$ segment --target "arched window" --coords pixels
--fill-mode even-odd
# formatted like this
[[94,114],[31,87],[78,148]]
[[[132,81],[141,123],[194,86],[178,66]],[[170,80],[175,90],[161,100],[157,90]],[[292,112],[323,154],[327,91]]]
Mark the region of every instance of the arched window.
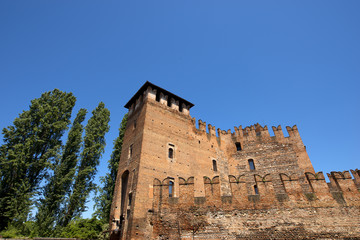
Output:
[[215,171],[216,173],[217,169],[217,161],[216,160],[212,160],[213,166],[213,171]]
[[171,159],[173,159],[174,155],[174,151],[173,148],[169,148],[168,153],[168,157]]
[[169,197],[173,197],[174,186],[174,182],[171,180],[169,182]]
[[249,165],[251,171],[255,170],[254,160],[253,159],[249,159],[248,161]]

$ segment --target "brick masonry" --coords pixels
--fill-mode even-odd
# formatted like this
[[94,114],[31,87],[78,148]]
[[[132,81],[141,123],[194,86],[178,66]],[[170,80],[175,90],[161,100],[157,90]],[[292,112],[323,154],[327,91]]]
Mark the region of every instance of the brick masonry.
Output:
[[111,215],[111,239],[309,239],[360,239],[360,170],[328,173],[330,183],[326,182],[322,172],[315,173],[296,126],[285,128],[289,135],[285,138],[281,126],[272,127],[275,136],[270,136],[268,128],[259,124],[243,128],[240,126],[228,131],[218,129],[200,120],[197,127],[189,112],[193,104],[159,87],[147,82],[126,105],[129,110],[129,117],[124,139]]

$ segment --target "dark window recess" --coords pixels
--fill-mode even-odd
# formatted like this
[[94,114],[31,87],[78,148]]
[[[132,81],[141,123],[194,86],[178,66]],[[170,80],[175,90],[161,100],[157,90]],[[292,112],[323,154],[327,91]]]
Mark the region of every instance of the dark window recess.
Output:
[[131,158],[133,153],[133,145],[130,145],[129,150],[129,158]]
[[168,155],[168,157],[172,159],[174,156],[174,150],[171,148],[169,148]]
[[179,111],[182,112],[183,110],[182,104],[183,103],[179,102]]
[[255,167],[253,159],[249,159],[248,161],[250,169],[251,170],[255,170]]
[[174,186],[174,182],[173,181],[169,181],[169,197],[173,197]]
[[237,142],[235,143],[237,151],[241,151],[242,149],[240,142]]
[[171,107],[171,98],[168,97],[167,104],[168,107]]
[[125,213],[125,204],[127,192],[128,187],[129,171],[127,170],[122,174],[121,179],[121,215],[122,217]]
[[260,136],[261,134],[260,130],[259,132],[256,132],[256,136]]
[[217,171],[217,164],[216,160],[212,160],[213,166],[213,171],[217,172],[215,171]]
[[257,196],[259,193],[259,191],[257,185],[254,185],[254,191]]
[[160,92],[157,92],[156,97],[156,101],[159,102],[160,102]]
[[128,200],[128,206],[131,206],[132,202],[132,193],[129,193]]

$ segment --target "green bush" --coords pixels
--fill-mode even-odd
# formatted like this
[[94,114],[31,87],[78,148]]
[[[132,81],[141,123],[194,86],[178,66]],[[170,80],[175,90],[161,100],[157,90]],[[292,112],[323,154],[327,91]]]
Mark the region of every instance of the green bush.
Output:
[[60,237],[69,238],[76,238],[89,240],[90,239],[98,239],[101,235],[104,230],[103,229],[104,223],[101,221],[95,218],[90,218],[92,219],[76,219],[70,222],[66,227],[61,230]]
[[32,237],[34,234],[34,228],[35,224],[33,221],[29,221],[19,226],[15,225],[10,225],[4,230],[0,232],[0,235],[4,238],[21,238]]

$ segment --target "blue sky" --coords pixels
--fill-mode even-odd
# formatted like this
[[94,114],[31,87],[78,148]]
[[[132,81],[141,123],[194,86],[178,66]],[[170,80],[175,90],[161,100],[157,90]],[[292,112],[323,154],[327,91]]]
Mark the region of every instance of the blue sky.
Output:
[[[297,125],[315,170],[327,172],[359,168],[360,77],[360,1],[312,1],[235,1],[188,0],[180,1],[163,0],[107,1],[81,0],[64,1],[34,0],[2,0],[0,4],[0,78],[1,84],[0,105],[1,109],[0,128],[8,126],[21,111],[27,109],[31,99],[39,97],[43,92],[56,88],[68,92],[73,92],[77,99],[76,109],[84,107],[91,111],[96,107],[99,101],[103,101],[111,112],[111,129],[107,136],[107,147],[99,168],[99,176],[106,174],[107,162],[112,150],[112,141],[116,138],[121,120],[126,111],[123,106],[146,80],[150,81],[178,95],[195,104],[191,111],[192,116],[225,130],[241,125],[246,126],[259,122],[270,127],[274,125]],[[83,216],[90,216],[91,209]]]

